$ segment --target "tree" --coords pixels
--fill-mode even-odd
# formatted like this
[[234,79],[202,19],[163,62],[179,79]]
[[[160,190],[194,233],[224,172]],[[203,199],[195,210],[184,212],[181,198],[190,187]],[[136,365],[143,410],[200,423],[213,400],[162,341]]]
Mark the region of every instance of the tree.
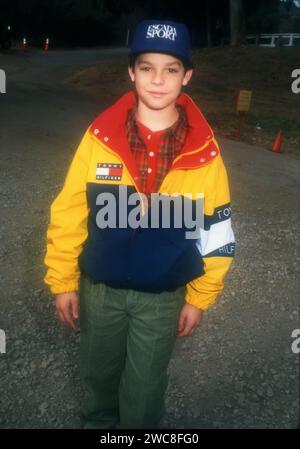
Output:
[[235,46],[240,44],[245,41],[245,9],[244,0],[230,0],[230,45]]
[[212,34],[211,15],[211,3],[210,1],[206,1],[205,5],[206,11],[206,22],[207,40],[207,44],[209,48],[212,44]]

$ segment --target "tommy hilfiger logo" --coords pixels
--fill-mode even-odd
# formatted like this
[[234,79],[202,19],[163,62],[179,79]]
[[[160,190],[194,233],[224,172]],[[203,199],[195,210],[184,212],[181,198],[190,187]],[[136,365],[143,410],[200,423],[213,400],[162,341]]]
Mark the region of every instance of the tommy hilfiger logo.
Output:
[[146,38],[158,38],[169,39],[173,41],[175,40],[177,35],[176,28],[169,25],[157,24],[155,25],[149,25],[147,31]]
[[123,167],[123,164],[103,163],[97,163],[96,174],[96,179],[99,180],[112,180],[116,181],[121,180]]

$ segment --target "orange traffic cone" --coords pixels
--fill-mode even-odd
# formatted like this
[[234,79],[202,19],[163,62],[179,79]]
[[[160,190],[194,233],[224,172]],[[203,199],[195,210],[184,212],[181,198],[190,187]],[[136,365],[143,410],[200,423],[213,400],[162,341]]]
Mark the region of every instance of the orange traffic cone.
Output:
[[47,38],[45,42],[44,50],[47,51],[48,51],[49,47],[49,38]]
[[282,136],[283,134],[281,129],[277,134],[273,143],[271,151],[279,153],[281,152],[281,148]]

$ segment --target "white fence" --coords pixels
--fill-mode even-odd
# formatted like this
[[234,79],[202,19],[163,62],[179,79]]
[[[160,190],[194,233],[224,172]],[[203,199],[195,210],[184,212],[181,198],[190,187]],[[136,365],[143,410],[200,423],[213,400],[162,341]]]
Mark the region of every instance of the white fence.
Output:
[[294,33],[276,33],[274,34],[260,34],[256,35],[254,34],[246,36],[247,42],[252,43],[258,46],[262,47],[266,47],[287,46],[293,46],[300,45],[300,34]]

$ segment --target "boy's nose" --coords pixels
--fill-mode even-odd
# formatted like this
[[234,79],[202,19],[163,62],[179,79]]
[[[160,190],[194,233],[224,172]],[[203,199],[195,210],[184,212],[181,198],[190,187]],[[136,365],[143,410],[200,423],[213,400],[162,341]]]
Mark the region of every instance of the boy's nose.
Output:
[[152,82],[155,84],[162,84],[163,82],[163,75],[161,73],[157,72],[153,74]]

